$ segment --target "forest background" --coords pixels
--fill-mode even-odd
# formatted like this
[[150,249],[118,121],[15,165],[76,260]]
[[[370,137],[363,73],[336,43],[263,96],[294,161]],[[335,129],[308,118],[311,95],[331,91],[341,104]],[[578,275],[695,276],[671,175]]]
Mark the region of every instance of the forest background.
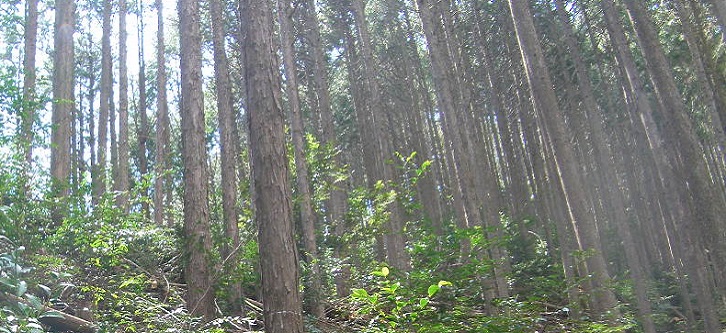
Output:
[[0,13],[0,332],[233,332],[263,330],[267,332],[722,332],[726,315],[726,30],[726,3],[722,0],[511,0],[507,1],[355,0],[178,0],[1,1]]

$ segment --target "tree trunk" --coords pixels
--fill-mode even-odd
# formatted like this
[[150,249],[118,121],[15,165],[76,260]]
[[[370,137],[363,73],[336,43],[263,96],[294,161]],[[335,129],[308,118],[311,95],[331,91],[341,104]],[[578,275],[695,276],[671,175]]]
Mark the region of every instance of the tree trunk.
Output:
[[110,37],[111,33],[111,0],[104,0],[103,4],[102,41],[101,75],[100,90],[100,100],[98,121],[97,148],[97,159],[94,170],[92,170],[92,197],[94,203],[98,203],[106,191],[106,187],[108,134],[110,99],[111,90],[113,89],[111,73],[112,69],[112,61]]
[[273,40],[273,26],[272,11],[267,0],[246,0],[244,4],[244,22],[255,28],[247,31],[244,48],[246,93],[250,132],[251,159],[252,163],[255,204],[261,267],[265,330],[269,333],[298,333],[303,331],[302,310],[298,284],[299,276],[297,251],[295,246],[292,213],[291,191],[285,140],[279,68],[275,44]]
[[[313,62],[313,82],[315,94],[317,98],[317,105],[321,120],[322,134],[321,143],[327,145],[333,149],[338,149],[333,112],[330,99],[330,88],[328,82],[328,74],[326,57],[320,30],[320,24],[314,0],[306,0],[307,12],[306,18],[310,23],[307,37],[312,50]],[[327,179],[331,186],[330,196],[326,204],[326,209],[328,213],[329,223],[333,225],[333,231],[336,236],[341,237],[347,229],[345,223],[345,215],[347,208],[347,198],[345,181],[337,181],[333,175]],[[339,291],[338,296],[342,297],[347,295],[345,284],[338,275],[336,279]],[[341,153],[336,153],[333,159],[334,167],[338,168],[342,167]],[[343,259],[339,245],[334,248],[334,256],[339,259]]]
[[118,131],[118,171],[114,180],[114,189],[117,193],[117,205],[124,211],[128,212],[129,178],[129,161],[130,157],[129,148],[129,124],[128,101],[128,81],[127,58],[127,33],[126,25],[127,7],[126,0],[119,0],[119,105],[118,118],[119,122]]
[[[716,273],[721,281],[725,273],[723,265],[726,258],[726,250],[723,239],[723,228],[718,222],[725,213],[723,209],[724,205],[709,175],[705,158],[687,113],[687,108],[678,89],[668,61],[659,42],[656,30],[642,4],[631,0],[624,0],[626,7],[637,36],[655,92],[663,111],[664,123],[663,128],[671,154],[678,154],[672,158],[677,175],[682,176],[680,186],[690,197],[692,219],[683,222],[696,224],[682,227],[700,231],[706,246],[711,250],[716,261]],[[708,295],[707,299],[699,299],[703,313],[706,332],[720,332],[720,325],[712,304],[711,296],[707,290],[703,290],[703,295]],[[707,286],[696,286],[698,290]]]
[[[38,20],[38,0],[28,0],[26,4],[24,44],[25,52],[23,66],[24,79],[23,84],[23,109],[21,129],[22,133],[26,175],[28,177],[31,169],[33,156],[33,146],[34,136],[33,125],[35,121],[37,107],[35,98],[36,72],[36,56],[37,42]],[[26,192],[29,189],[25,188]]]
[[[149,136],[149,128],[147,112],[147,104],[146,65],[144,47],[145,40],[144,35],[145,25],[143,21],[144,7],[143,3],[139,1],[139,6],[137,14],[138,30],[139,64],[139,105],[137,110],[139,118],[139,125],[137,133],[138,149],[139,167],[140,179],[142,180],[148,175],[148,151],[147,144]],[[143,198],[141,205],[141,209],[144,216],[149,219],[149,206],[147,198],[148,196],[148,186],[141,186],[141,195]]]
[[587,265],[592,275],[592,281],[594,288],[592,296],[596,314],[603,315],[611,311],[615,314],[617,301],[612,291],[608,286],[610,278],[600,244],[594,219],[585,199],[583,183],[580,177],[573,147],[565,130],[563,115],[560,110],[557,100],[530,12],[529,6],[526,2],[515,0],[509,0],[512,15],[530,88],[533,94],[535,107],[549,132],[558,173],[567,199],[569,218],[575,229],[582,250],[595,252],[587,259]]
[[211,238],[209,222],[208,177],[202,83],[202,61],[199,0],[180,0],[179,7],[181,54],[181,97],[182,154],[184,169],[184,229],[186,258],[185,277],[188,287],[186,298],[187,306],[192,315],[201,316],[210,321],[214,315],[214,293],[211,282]]
[[297,187],[300,198],[301,236],[307,263],[311,266],[311,273],[309,285],[305,289],[305,299],[313,315],[319,318],[324,316],[324,307],[322,303],[320,268],[317,256],[317,246],[315,228],[317,218],[313,209],[311,186],[309,182],[308,168],[305,151],[305,137],[303,119],[299,94],[293,46],[294,40],[292,23],[293,5],[290,0],[277,0],[277,11],[279,20],[286,88],[291,111],[290,128],[293,145]]
[[[232,107],[232,98],[230,90],[229,67],[225,47],[225,34],[223,13],[221,0],[210,0],[210,8],[212,24],[214,55],[214,63],[220,138],[221,177],[223,217],[225,228],[225,235],[226,239],[221,251],[222,258],[225,264],[236,267],[237,251],[240,245],[237,205],[237,153],[234,130],[236,126],[235,119],[235,114]],[[243,307],[243,296],[240,283],[234,281],[230,286],[228,298],[234,313],[240,313]]]
[[163,0],[156,0],[158,26],[157,31],[157,47],[156,51],[157,65],[157,114],[156,135],[155,140],[156,150],[154,192],[154,220],[157,225],[167,224],[171,226],[171,218],[167,216],[165,207],[166,203],[166,194],[171,178],[168,174],[168,169],[170,165],[170,123],[167,100],[166,75],[166,64],[164,34]]
[[[52,190],[54,196],[61,199],[69,196],[69,181],[71,162],[70,157],[71,115],[75,106],[74,93],[74,43],[73,39],[75,19],[75,2],[68,0],[56,0],[54,40],[53,71],[52,87],[53,91],[52,116],[51,151],[51,164]],[[53,214],[53,222],[56,226],[60,225],[65,214],[65,208],[55,207]]]
[[[351,0],[351,8],[358,34],[361,54],[362,80],[365,88],[370,95],[367,99],[369,109],[372,119],[374,137],[369,139],[377,140],[376,150],[380,180],[384,181],[387,187],[392,185],[396,180],[394,166],[387,161],[393,158],[392,142],[390,133],[391,129],[388,117],[384,107],[377,76],[374,67],[373,46],[365,13],[365,5],[363,0]],[[384,224],[386,234],[384,234],[386,258],[387,262],[394,267],[405,271],[410,269],[410,258],[405,248],[406,242],[404,231],[404,217],[403,210],[399,202],[395,201],[389,205],[390,217]]]

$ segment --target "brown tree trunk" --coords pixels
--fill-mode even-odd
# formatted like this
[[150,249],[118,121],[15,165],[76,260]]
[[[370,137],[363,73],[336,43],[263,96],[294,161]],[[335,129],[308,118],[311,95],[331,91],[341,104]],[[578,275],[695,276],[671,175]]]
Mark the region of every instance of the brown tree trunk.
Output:
[[[73,40],[75,16],[75,2],[68,0],[57,0],[55,9],[53,71],[52,87],[53,91],[51,147],[51,164],[52,190],[54,196],[63,199],[69,195],[69,181],[71,162],[70,158],[71,150],[71,115],[75,106],[74,91],[74,57]],[[55,207],[53,214],[53,222],[56,226],[61,224],[65,208]]]
[[[223,218],[225,227],[225,235],[226,239],[221,251],[223,263],[232,267],[236,267],[237,251],[240,245],[237,205],[237,153],[234,130],[236,126],[230,89],[229,69],[228,60],[225,49],[225,30],[221,0],[210,0],[210,8],[212,24],[214,55],[214,63],[220,138],[221,177]],[[232,283],[228,292],[228,299],[234,312],[240,313],[243,307],[243,296],[240,283]]]
[[305,137],[303,119],[299,94],[293,46],[294,41],[292,24],[293,4],[288,0],[278,0],[277,8],[280,30],[286,89],[291,110],[290,128],[293,145],[297,187],[300,199],[301,236],[307,263],[311,266],[311,273],[309,284],[305,290],[305,300],[313,315],[319,318],[324,316],[324,307],[322,302],[320,268],[317,256],[317,246],[315,228],[317,218],[313,208],[311,187],[309,181],[308,168],[305,151]]
[[[310,23],[307,37],[312,51],[313,63],[313,81],[315,94],[317,98],[317,105],[321,120],[322,134],[321,142],[336,150],[337,142],[333,111],[331,106],[330,95],[330,88],[328,82],[328,74],[326,57],[320,30],[320,24],[314,0],[306,0],[307,12],[307,19]],[[337,181],[333,175],[327,179],[331,186],[330,196],[326,204],[328,213],[329,223],[333,225],[334,234],[338,237],[342,237],[346,230],[345,215],[347,208],[347,201],[345,189],[345,181]],[[345,281],[340,280],[340,276],[336,276],[338,296],[342,297],[348,294]],[[340,154],[335,154],[333,159],[334,167],[342,167],[342,160]],[[336,246],[334,250],[334,256],[339,259],[343,259],[341,246]]]
[[[396,180],[394,166],[387,161],[393,158],[392,142],[390,133],[391,129],[388,116],[384,108],[378,80],[374,67],[373,46],[365,13],[365,5],[363,0],[351,0],[351,8],[358,34],[361,54],[362,80],[365,88],[370,95],[367,99],[373,126],[373,139],[377,140],[376,151],[380,179],[387,183],[386,186],[391,186]],[[385,243],[386,261],[392,266],[405,271],[410,269],[410,257],[405,249],[406,239],[404,232],[404,216],[402,206],[397,201],[389,204],[390,216],[384,225],[386,234],[384,236]]]
[[157,31],[157,47],[156,51],[157,67],[157,116],[155,144],[156,150],[154,192],[154,220],[157,225],[167,224],[171,226],[171,218],[167,216],[165,207],[166,203],[166,195],[167,189],[171,180],[167,172],[170,165],[170,123],[167,100],[166,75],[166,63],[164,33],[163,0],[156,0],[158,26]]
[[186,298],[187,306],[192,315],[201,316],[210,321],[214,316],[214,292],[211,281],[211,238],[209,222],[208,175],[202,83],[202,61],[199,0],[181,0],[179,4],[181,63],[181,97],[182,154],[184,169],[184,225],[186,264],[185,277],[188,287]]
[[102,31],[102,41],[101,78],[100,87],[100,101],[98,122],[97,149],[97,159],[94,170],[92,170],[92,197],[94,203],[98,203],[106,191],[106,187],[108,134],[110,99],[111,90],[113,89],[111,73],[112,69],[112,61],[110,37],[111,33],[111,0],[104,0],[103,7]]
[[23,65],[23,72],[24,76],[23,87],[23,110],[21,127],[23,142],[23,153],[26,166],[25,169],[28,177],[31,169],[33,154],[33,146],[34,136],[33,125],[35,121],[36,113],[35,89],[36,81],[36,56],[37,42],[38,20],[38,0],[28,0],[26,3],[25,26],[24,39],[25,43],[24,47],[25,51]]
[[128,211],[129,174],[129,161],[130,157],[129,148],[129,124],[128,101],[128,81],[127,58],[127,37],[128,33],[126,27],[127,5],[125,0],[119,0],[119,102],[118,119],[119,123],[118,130],[118,170],[115,176],[114,183],[114,189],[117,193],[117,203],[123,211]]
[[[145,40],[144,35],[145,25],[143,21],[144,7],[141,1],[137,10],[139,59],[139,103],[137,111],[139,119],[139,124],[137,134],[139,167],[140,179],[142,180],[148,175],[148,151],[147,144],[149,136],[149,128],[147,112],[147,104],[146,65],[144,47]],[[141,209],[144,216],[149,219],[149,204],[147,199],[148,195],[148,186],[141,186],[141,195],[144,199],[141,202]]]
[[[676,174],[681,176],[679,185],[690,197],[692,218],[682,222],[696,224],[689,226],[682,226],[691,230],[699,230],[706,246],[710,248],[716,261],[716,275],[721,281],[726,273],[723,266],[726,255],[723,239],[723,228],[718,221],[724,214],[724,205],[708,173],[705,157],[689,119],[686,106],[677,87],[671,68],[660,44],[656,30],[642,4],[631,0],[624,0],[625,4],[646,62],[646,66],[665,119],[663,129],[671,154],[678,154],[672,158]],[[720,324],[712,305],[713,301],[707,286],[698,286],[698,282],[694,281],[696,290],[701,289],[706,298],[698,298],[704,318],[706,332],[720,332]],[[693,274],[704,274],[700,272],[689,272]]]
[[535,106],[549,133],[558,172],[567,200],[570,220],[574,227],[582,250],[595,251],[587,260],[587,265],[592,275],[592,281],[594,288],[592,296],[596,314],[603,315],[610,311],[616,311],[617,300],[608,285],[610,278],[600,243],[594,219],[585,198],[583,183],[580,177],[573,147],[565,130],[564,121],[557,100],[530,12],[529,6],[525,1],[509,0],[511,10],[516,32],[525,66],[530,88],[533,94]]
[[655,333],[655,327],[653,322],[651,305],[646,293],[647,289],[646,278],[642,263],[643,262],[628,226],[629,219],[623,193],[618,189],[619,182],[610,147],[607,143],[608,138],[604,129],[604,123],[601,111],[595,99],[594,89],[587,73],[587,67],[578,47],[577,41],[566,10],[565,0],[555,0],[556,6],[559,19],[563,26],[563,37],[574,64],[575,76],[577,80],[579,91],[578,97],[582,102],[582,112],[585,117],[584,122],[589,122],[590,138],[591,153],[594,157],[603,198],[610,207],[611,223],[615,224],[618,234],[623,241],[627,261],[634,284],[638,311],[643,328],[645,333]]
[[262,278],[263,312],[266,333],[298,333],[303,331],[302,309],[298,284],[299,277],[297,252],[294,239],[294,228],[292,218],[291,191],[285,141],[279,67],[273,35],[273,20],[269,0],[244,0],[244,22],[255,29],[247,30],[244,47],[246,95],[250,130],[250,139],[255,205]]

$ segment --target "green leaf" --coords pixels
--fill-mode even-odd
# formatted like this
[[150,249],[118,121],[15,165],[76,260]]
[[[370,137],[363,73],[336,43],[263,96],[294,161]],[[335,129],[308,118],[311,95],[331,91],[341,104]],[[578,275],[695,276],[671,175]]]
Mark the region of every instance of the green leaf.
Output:
[[46,318],[64,318],[64,317],[59,311],[53,310],[49,310],[38,317],[39,319]]
[[5,285],[6,287],[15,289],[16,287],[15,283],[11,280],[9,278],[1,277],[0,278],[0,284]]
[[434,284],[435,285],[430,285],[428,288],[428,296],[429,298],[434,296],[439,290],[440,288],[439,286]]
[[389,275],[390,273],[390,272],[389,268],[385,267],[382,267],[380,271],[373,271],[372,274],[378,276],[385,277]]
[[360,288],[357,288],[352,290],[351,297],[355,299],[367,299],[369,296],[368,292],[364,289]]
[[17,287],[16,294],[19,297],[23,296],[27,290],[28,287],[26,282],[24,281],[20,281]]
[[38,284],[38,288],[42,291],[44,296],[49,297],[50,297],[52,293],[51,288],[43,284]]
[[25,297],[32,306],[37,310],[42,310],[43,308],[42,302],[41,302],[39,298],[31,294],[25,294]]
[[419,307],[421,308],[425,308],[429,303],[429,298],[421,298],[419,301]]

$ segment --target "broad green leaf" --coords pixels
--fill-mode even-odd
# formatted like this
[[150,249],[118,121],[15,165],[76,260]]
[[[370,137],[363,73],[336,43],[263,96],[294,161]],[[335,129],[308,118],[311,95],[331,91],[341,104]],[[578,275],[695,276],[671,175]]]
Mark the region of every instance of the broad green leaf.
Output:
[[17,287],[16,294],[16,295],[20,297],[24,295],[27,290],[28,287],[26,282],[24,281],[20,281]]
[[428,289],[428,296],[429,298],[432,297],[439,291],[440,287],[437,285],[430,285]]
[[421,298],[419,301],[419,307],[421,308],[425,308],[429,303],[429,298]]
[[365,289],[359,288],[357,288],[352,290],[351,297],[353,297],[355,299],[365,299],[369,297],[369,295]]
[[42,310],[43,308],[42,302],[41,302],[39,298],[31,294],[25,294],[25,297],[32,306],[37,310]]
[[59,311],[53,310],[49,310],[51,311],[48,311],[39,316],[40,319],[45,318],[64,318],[64,317]]
[[43,293],[46,298],[51,296],[52,293],[51,288],[43,284],[38,284],[38,288],[42,290]]

